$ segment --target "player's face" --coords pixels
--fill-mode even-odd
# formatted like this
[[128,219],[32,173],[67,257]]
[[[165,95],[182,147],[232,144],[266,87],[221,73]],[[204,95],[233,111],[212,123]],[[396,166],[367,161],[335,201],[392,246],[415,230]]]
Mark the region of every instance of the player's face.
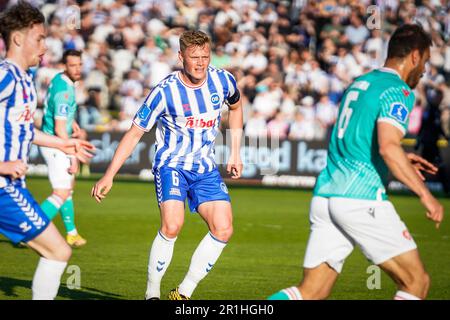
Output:
[[206,44],[203,46],[193,46],[186,48],[184,52],[180,52],[179,56],[181,61],[183,65],[184,72],[191,82],[195,84],[202,82],[206,77],[207,71],[210,61],[210,44]]
[[81,79],[81,74],[82,64],[81,57],[75,56],[67,56],[67,61],[65,65],[66,71],[67,76],[74,82],[75,82]]
[[25,32],[24,41],[24,47],[23,51],[26,58],[27,63],[29,67],[38,65],[41,61],[47,49],[45,42],[46,33],[45,32],[45,28],[43,24],[35,24]]
[[430,57],[430,51],[428,48],[421,57],[417,65],[414,69],[412,69],[407,78],[406,81],[409,87],[413,89],[416,87],[419,82],[425,71],[425,66]]

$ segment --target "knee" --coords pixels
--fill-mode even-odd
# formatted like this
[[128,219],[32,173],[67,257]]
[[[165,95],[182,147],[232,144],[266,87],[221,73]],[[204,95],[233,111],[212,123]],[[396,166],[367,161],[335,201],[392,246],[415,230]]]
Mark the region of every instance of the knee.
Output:
[[71,194],[71,190],[59,190],[52,192],[56,195],[64,202],[68,199]]
[[161,227],[161,231],[163,235],[169,238],[173,238],[177,237],[182,227],[182,224],[180,223],[176,223],[170,222],[172,223],[166,223]]
[[68,244],[64,244],[66,245],[59,246],[57,250],[51,253],[52,256],[51,259],[64,262],[68,262],[69,261],[72,254],[72,250],[70,246]]
[[210,228],[210,231],[213,236],[219,240],[224,242],[228,242],[230,240],[233,233],[233,228],[232,224],[228,224],[230,225],[220,226],[214,226]]

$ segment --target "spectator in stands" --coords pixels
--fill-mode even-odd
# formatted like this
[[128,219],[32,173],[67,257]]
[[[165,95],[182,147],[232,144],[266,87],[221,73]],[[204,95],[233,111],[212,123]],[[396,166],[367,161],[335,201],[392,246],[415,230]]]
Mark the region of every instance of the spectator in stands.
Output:
[[[435,46],[431,51],[431,71],[424,80],[431,79],[443,96],[439,108],[442,113],[444,131],[449,118],[450,96],[450,3],[443,1],[378,1],[382,30],[369,28],[366,9],[373,1],[365,0],[357,1],[343,0],[321,1],[226,0],[222,1],[190,0],[69,1],[37,1],[49,19],[47,44],[49,48],[36,75],[39,104],[44,99],[48,82],[45,75],[57,71],[63,47],[83,48],[83,87],[78,88],[86,108],[101,114],[110,112],[121,117],[126,114],[125,110],[138,103],[142,96],[131,98],[127,87],[136,87],[137,93],[144,88],[151,88],[172,71],[180,67],[177,56],[179,35],[187,28],[197,28],[211,35],[217,45],[212,54],[213,64],[226,68],[236,76],[244,100],[249,105],[244,113],[250,128],[258,128],[258,134],[267,133],[267,122],[277,118],[277,113],[282,113],[291,126],[292,135],[314,139],[326,136],[333,124],[332,109],[339,104],[344,90],[353,79],[365,72],[378,67],[385,57],[387,41],[397,25],[417,19],[433,34]],[[67,19],[72,5],[78,5],[81,11],[80,29],[68,28]],[[416,88],[415,96],[424,103],[432,99],[436,90],[428,85]],[[299,100],[308,96],[318,101],[317,106],[307,107]],[[297,135],[296,123],[303,123],[313,135],[301,133]],[[130,79],[129,73],[138,70],[140,78]],[[4,55],[4,45],[0,40],[0,55]],[[92,110],[94,92],[98,102]],[[113,122],[107,129],[118,128]],[[425,110],[416,108],[413,113]],[[303,116],[297,115],[299,109]]]

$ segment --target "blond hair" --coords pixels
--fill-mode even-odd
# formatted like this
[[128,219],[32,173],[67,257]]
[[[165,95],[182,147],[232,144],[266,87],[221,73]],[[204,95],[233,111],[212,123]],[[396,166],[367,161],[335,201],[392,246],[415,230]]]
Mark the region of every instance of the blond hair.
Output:
[[184,52],[186,48],[193,46],[197,46],[202,47],[207,44],[211,45],[211,40],[208,35],[201,31],[197,30],[190,30],[182,33],[179,40],[180,48],[181,51]]

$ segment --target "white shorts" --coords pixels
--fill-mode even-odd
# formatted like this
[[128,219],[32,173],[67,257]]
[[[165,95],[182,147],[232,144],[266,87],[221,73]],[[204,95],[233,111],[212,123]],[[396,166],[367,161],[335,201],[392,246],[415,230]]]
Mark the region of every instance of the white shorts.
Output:
[[72,189],[74,177],[74,175],[68,173],[68,168],[69,170],[71,164],[70,159],[65,153],[57,149],[53,148],[44,147],[40,147],[41,152],[48,166],[48,173],[49,179],[53,189]]
[[314,268],[325,262],[340,274],[345,260],[353,250],[355,243],[359,246],[367,259],[378,265],[394,257],[417,248],[415,243],[408,231],[406,226],[401,220],[390,201],[377,201],[343,198],[325,198],[316,196],[311,200],[310,217],[311,230],[304,259],[304,268]]

